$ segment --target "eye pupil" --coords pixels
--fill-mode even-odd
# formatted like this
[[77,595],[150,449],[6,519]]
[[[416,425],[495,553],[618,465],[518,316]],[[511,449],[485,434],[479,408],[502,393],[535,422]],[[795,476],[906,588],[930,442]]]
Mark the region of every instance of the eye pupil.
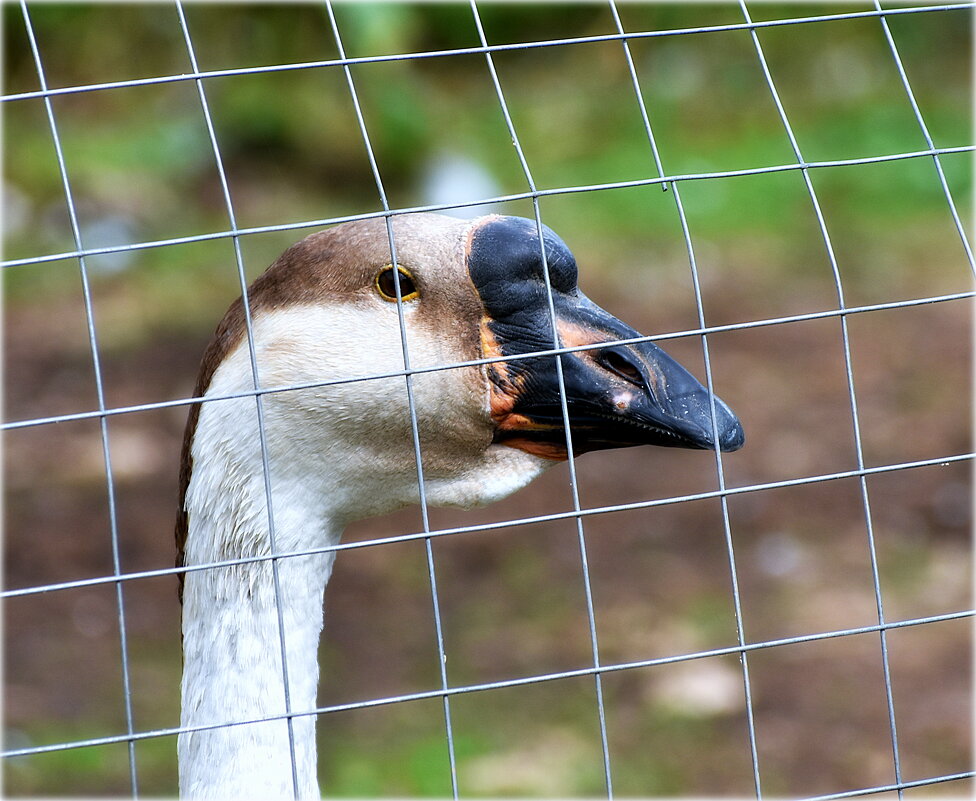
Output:
[[[396,300],[397,294],[393,267],[387,267],[377,275],[376,284],[378,289],[382,296],[388,300]],[[398,268],[400,295],[403,300],[409,300],[417,295],[416,286],[411,276],[403,268]]]

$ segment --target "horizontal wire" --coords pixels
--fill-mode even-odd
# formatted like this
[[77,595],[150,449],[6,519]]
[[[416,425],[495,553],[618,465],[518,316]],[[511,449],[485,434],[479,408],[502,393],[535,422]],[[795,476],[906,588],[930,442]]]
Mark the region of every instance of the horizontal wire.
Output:
[[460,202],[431,204],[380,211],[330,217],[293,223],[259,226],[128,244],[83,249],[39,256],[0,261],[2,269],[61,261],[76,258],[128,252],[261,234],[277,233],[365,220],[411,214],[441,211],[569,194],[659,185],[674,182],[741,177],[802,170],[865,165],[917,158],[976,152],[976,144],[928,149],[876,156],[775,165],[724,171],[703,172],[565,187],[558,187],[513,193]]
[[122,574],[110,577],[102,576],[0,591],[0,599],[17,598],[49,592],[95,586],[102,584],[161,577],[176,574],[233,567],[280,559],[305,557],[319,554],[401,543],[422,539],[492,531],[509,528],[601,514],[634,511],[681,503],[740,495],[838,480],[885,474],[905,470],[947,465],[972,460],[976,454],[971,452],[933,458],[741,486],[649,500],[588,508],[465,526],[449,527],[428,532],[416,532],[305,549],[244,557],[186,566],[161,568]]
[[315,716],[395,704],[541,683],[685,662],[706,658],[734,655],[743,653],[897,629],[954,621],[974,617],[976,610],[965,610],[917,618],[781,638],[711,649],[683,654],[581,668],[439,689],[323,706],[310,710],[244,720],[237,720],[197,726],[160,728],[127,735],[116,735],[14,749],[0,752],[2,758],[22,757],[77,748],[108,745],[175,735],[183,733],[277,721],[296,717]]
[[833,801],[833,799],[851,798],[866,795],[928,786],[936,784],[973,778],[976,774],[972,770],[960,773],[931,777],[923,779],[901,782],[885,785],[881,785],[836,793],[832,794],[805,798],[804,801]]
[[470,55],[478,55],[573,45],[637,40],[702,33],[716,33],[779,27],[820,22],[971,9],[974,3],[954,3],[944,5],[852,12],[752,22],[655,31],[642,31],[470,47],[376,56],[353,57],[284,64],[203,71],[193,71],[172,75],[107,82],[17,93],[0,96],[0,103],[35,99],[64,95],[192,81],[204,79],[234,77],[313,69]]
[[487,365],[496,363],[574,353],[614,345],[628,345],[669,340],[715,333],[738,331],[859,314],[976,298],[976,290],[943,295],[908,299],[868,305],[803,313],[781,317],[726,324],[585,345],[571,346],[508,356],[492,357],[433,366],[346,378],[277,386],[217,395],[185,398],[58,415],[12,421],[0,424],[0,431],[21,429],[57,423],[71,422],[206,403],[238,399],[261,395],[328,387],[360,382],[389,379],[411,375]]
[[[0,756],[10,758],[90,746],[125,743],[230,725],[242,725],[434,698],[687,661],[775,647],[961,619],[973,616],[972,609],[922,618],[751,643],[681,655],[614,664],[321,707],[314,710],[251,720],[193,727],[164,729],[1,752]],[[5,102],[222,77],[239,76],[317,68],[524,50],[576,44],[635,40],[699,33],[760,29],[814,22],[972,9],[972,2],[945,5],[868,11],[662,31],[627,33],[425,52],[190,73],[13,94],[0,97]],[[637,187],[674,182],[886,162],[902,159],[972,152],[975,147],[965,146],[844,160],[815,162],[538,190],[463,203],[442,204],[288,224],[259,227],[102,248],[79,249],[74,252],[0,262],[4,268],[265,233],[280,232],[351,221],[591,191]],[[496,529],[588,515],[633,510],[686,501],[718,497],[971,460],[971,453],[647,501],[412,534],[300,551],[179,568],[171,568],[34,587],[0,593],[0,598],[20,597],[39,593],[269,560],[408,541],[430,537]],[[7,423],[0,430],[108,416],[300,389],[410,375],[515,359],[488,359],[353,378],[261,390],[211,398],[191,398]],[[973,298],[973,291],[955,294],[789,316],[623,340],[627,343],[649,342],[710,333],[739,330],[969,298]],[[919,787],[974,777],[972,771],[813,797],[807,801],[822,801]],[[547,350],[518,357],[525,358],[588,350],[591,346]]]

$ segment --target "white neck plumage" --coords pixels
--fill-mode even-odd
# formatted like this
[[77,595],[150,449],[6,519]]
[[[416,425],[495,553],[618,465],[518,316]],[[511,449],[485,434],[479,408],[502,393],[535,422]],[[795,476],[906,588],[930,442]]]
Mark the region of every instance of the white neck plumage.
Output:
[[[186,573],[183,596],[183,635],[182,728],[213,726],[179,735],[180,793],[185,798],[294,798],[293,756],[298,798],[318,797],[314,714],[294,716],[289,737],[281,654],[284,639],[291,713],[311,712],[316,707],[318,644],[323,622],[323,594],[335,556],[332,552],[277,559],[280,593],[276,599],[271,560]],[[263,396],[277,554],[315,549],[337,543],[347,523],[416,502],[418,489],[402,377]],[[189,566],[272,554],[264,474],[254,398],[248,397],[204,403],[192,439],[192,475],[184,498],[189,524],[183,563]],[[470,505],[494,501],[525,485],[552,462],[506,447],[488,446],[487,402],[478,370],[432,373],[414,377],[415,395],[430,414],[419,418],[428,500],[435,505]],[[263,361],[262,379],[272,385],[314,380],[323,370],[316,344],[353,336],[363,326],[336,309],[309,308],[271,313],[255,320],[255,342],[274,343],[276,359]],[[246,343],[242,343],[218,366],[207,391],[208,396],[247,391],[252,385]],[[383,333],[372,320],[377,371],[395,369],[401,352],[395,316]],[[445,362],[449,357],[416,341],[410,345],[418,360]],[[484,409],[484,432],[466,431],[471,407]],[[456,419],[430,397],[445,398],[469,411]],[[360,364],[344,367],[344,375],[367,373],[373,367]],[[351,408],[371,424],[348,420],[341,410]],[[285,350],[288,374],[275,374]],[[269,722],[238,723],[279,717]]]
[[[270,560],[187,574],[184,589],[183,643],[184,647],[182,727],[190,727],[262,719],[315,709],[318,678],[317,649],[323,622],[323,593],[332,567],[333,553],[278,560],[278,594]],[[291,737],[287,719],[202,730],[183,734],[179,737],[180,789],[184,798],[295,798],[295,780],[299,798],[318,797],[314,715],[293,717]],[[187,553],[187,564],[271,554],[263,474],[247,473],[230,458],[197,464],[187,503],[193,525]],[[277,551],[319,547],[338,541],[341,531],[320,509],[304,506],[302,488],[276,484],[273,504]],[[290,711],[286,706],[281,642],[285,644]]]
[[[190,727],[286,715],[286,707],[281,654],[282,633],[279,627],[279,604],[288,666],[289,709],[293,712],[309,712],[315,708],[318,677],[317,648],[323,620],[322,598],[333,560],[331,553],[283,560],[278,564],[280,593],[276,599],[270,562],[251,567],[216,570],[187,581],[185,592],[183,711],[181,726]],[[314,715],[293,718],[291,737],[286,719],[192,732],[180,736],[181,794],[188,798],[293,798],[296,779],[299,798],[318,797]]]

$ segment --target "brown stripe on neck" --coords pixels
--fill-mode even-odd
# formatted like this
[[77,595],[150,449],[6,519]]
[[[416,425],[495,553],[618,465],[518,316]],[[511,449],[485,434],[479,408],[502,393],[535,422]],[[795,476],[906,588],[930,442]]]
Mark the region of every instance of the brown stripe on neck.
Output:
[[[238,298],[232,305],[220,323],[204,353],[193,396],[200,398],[204,396],[219,365],[227,355],[244,337],[246,328],[242,299]],[[186,509],[186,496],[192,473],[192,443],[201,411],[201,403],[197,402],[190,406],[182,444],[178,494],[179,502],[175,530],[176,554],[176,567],[184,567],[185,547],[189,524],[188,513]],[[185,573],[179,572],[178,596],[182,604],[182,599]],[[253,315],[255,298],[249,293]]]

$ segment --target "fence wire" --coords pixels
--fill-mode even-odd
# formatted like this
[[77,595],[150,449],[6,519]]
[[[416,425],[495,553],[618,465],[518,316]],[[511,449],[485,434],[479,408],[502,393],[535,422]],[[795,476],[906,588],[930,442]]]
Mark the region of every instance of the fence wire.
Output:
[[[600,794],[613,798],[616,781],[615,742],[605,683],[610,676],[721,657],[737,658],[743,703],[743,731],[752,794],[784,794],[782,780],[767,766],[752,658],[790,646],[876,635],[890,754],[884,773],[890,780],[838,788],[826,795],[791,794],[824,799],[888,793],[933,786],[966,787],[975,774],[963,763],[955,770],[924,774],[906,768],[905,747],[898,736],[907,723],[900,714],[889,634],[972,618],[972,608],[900,617],[886,606],[876,520],[869,479],[971,463],[971,452],[953,452],[874,464],[865,456],[855,361],[852,356],[850,322],[876,314],[926,308],[939,309],[974,297],[970,288],[877,303],[848,303],[842,258],[836,250],[813,176],[818,172],[928,159],[971,276],[976,274],[972,248],[943,162],[976,150],[969,143],[938,143],[927,121],[890,22],[953,15],[968,25],[972,3],[884,8],[875,0],[872,9],[813,14],[811,5],[780,19],[752,20],[756,6],[739,1],[740,22],[632,31],[624,23],[626,6],[608,0],[613,33],[493,43],[482,16],[491,5],[470,0],[466,17],[477,34],[478,45],[376,55],[349,55],[344,44],[346,22],[329,0],[323,10],[338,58],[214,70],[202,69],[191,9],[176,0],[173,22],[191,68],[185,72],[115,81],[50,84],[46,50],[32,22],[35,8],[21,0],[19,25],[29,45],[39,89],[0,95],[4,107],[41,102],[72,232],[70,248],[4,259],[3,276],[68,260],[78,264],[97,406],[55,414],[16,416],[2,425],[8,434],[97,420],[105,480],[111,574],[20,585],[7,573],[4,601],[39,602],[55,593],[105,586],[113,588],[125,731],[18,745],[8,736],[3,758],[21,760],[106,745],[126,745],[128,789],[135,798],[141,786],[137,745],[211,727],[139,726],[140,694],[153,691],[132,678],[132,612],[125,595],[135,584],[189,572],[270,562],[277,595],[279,563],[289,558],[423,542],[438,674],[437,687],[296,710],[290,700],[282,612],[278,611],[286,713],[259,720],[288,720],[294,784],[299,787],[292,724],[297,717],[324,716],[427,700],[440,701],[445,749],[444,770],[452,797],[464,795],[465,753],[471,735],[459,721],[452,701],[477,694],[576,679],[593,681],[593,723],[599,754]],[[588,506],[580,496],[587,482],[568,461],[570,509],[465,525],[436,525],[429,514],[413,383],[418,375],[501,361],[490,358],[413,368],[402,302],[398,304],[403,370],[283,386],[262,383],[248,304],[244,305],[253,391],[209,397],[206,402],[252,396],[257,410],[272,555],[225,560],[183,568],[126,569],[109,422],[146,412],[179,411],[203,399],[189,396],[143,403],[109,404],[103,381],[104,355],[92,297],[90,264],[96,257],[136,254],[198,243],[231,240],[240,292],[246,296],[250,264],[242,244],[250,237],[298,232],[353,220],[385,218],[394,267],[398,262],[393,220],[399,215],[421,211],[458,211],[478,206],[528,203],[540,238],[551,198],[586,198],[641,187],[659,187],[672,198],[677,236],[684,250],[696,319],[693,327],[635,338],[622,343],[698,340],[707,389],[725,395],[716,367],[727,351],[713,346],[720,337],[820,321],[837,323],[851,429],[853,468],[774,480],[729,480],[724,455],[714,452],[715,489]],[[267,395],[391,378],[402,378],[408,402],[420,499],[420,529],[295,551],[276,546],[272,488],[262,406]],[[226,229],[94,247],[84,236],[72,174],[56,104],[98,93],[187,84],[194,85],[226,216]],[[539,524],[571,522],[575,530],[589,653],[584,667],[534,672],[492,681],[454,680],[449,672],[445,604],[437,583],[444,564],[435,564],[434,544],[463,536],[499,534]],[[228,82],[249,76],[341,70],[377,197],[368,211],[273,224],[243,225],[233,194],[219,114],[209,98]],[[606,515],[677,507],[703,501],[718,504],[725,547],[736,643],[638,659],[609,659],[599,636],[599,600],[593,588],[590,548],[596,535],[586,527]],[[378,132],[357,92],[357,69],[380,64],[423,66],[429,61],[481,57],[526,189],[408,206],[394,202],[374,142]],[[750,638],[742,592],[741,528],[729,503],[782,490],[856,481],[875,612],[874,622],[780,637]],[[708,320],[709,288],[699,269],[701,245],[686,209],[683,189],[738,178],[780,174],[801,180],[829,268],[835,297],[831,308],[717,323]],[[532,58],[544,52],[598,44],[619,45],[625,67],[617,79],[631,90],[656,175],[647,176],[644,164],[632,167],[633,179],[542,186],[519,132],[530,124],[513,114],[510,102],[518,90],[507,86],[494,60],[506,57]],[[763,47],[768,32],[856,21],[876,23],[926,148],[831,160],[806,159],[801,137],[778,88],[781,82]],[[657,115],[633,48],[699,35],[746,34],[792,155],[790,162],[724,170],[672,171]],[[576,353],[589,346],[566,347],[556,336],[550,348],[504,360]],[[555,358],[568,448],[573,448],[561,359]],[[546,272],[550,319],[556,332],[555,310]],[[259,721],[233,719],[219,725],[238,726]],[[15,21],[8,15],[8,38]]]

